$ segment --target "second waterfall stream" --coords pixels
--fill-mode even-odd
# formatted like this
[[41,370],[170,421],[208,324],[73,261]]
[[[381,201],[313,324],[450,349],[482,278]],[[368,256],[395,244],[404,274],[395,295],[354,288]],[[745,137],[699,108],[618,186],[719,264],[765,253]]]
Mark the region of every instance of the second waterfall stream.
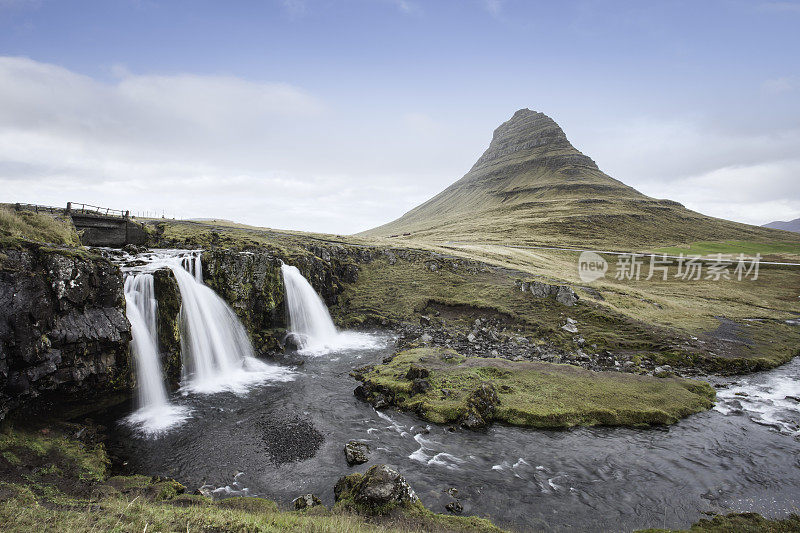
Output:
[[288,330],[294,337],[298,346],[298,353],[306,355],[321,355],[345,349],[364,349],[376,347],[376,341],[372,335],[348,331],[338,331],[324,302],[309,282],[295,266],[283,264],[281,268],[285,291],[285,302],[287,314]]

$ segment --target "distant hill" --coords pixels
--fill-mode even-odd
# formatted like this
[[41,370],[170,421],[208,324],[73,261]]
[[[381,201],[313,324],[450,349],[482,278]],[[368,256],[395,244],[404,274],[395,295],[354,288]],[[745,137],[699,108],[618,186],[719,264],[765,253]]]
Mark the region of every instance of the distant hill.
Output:
[[783,230],[788,231],[796,232],[800,233],[800,217],[791,221],[786,222],[782,221],[776,221],[768,223],[763,226],[764,227]]
[[516,244],[589,245],[629,249],[634,247],[641,249],[673,244],[728,239],[751,240],[787,240],[786,235],[772,230],[709,217],[687,209],[677,202],[651,198],[602,172],[594,161],[573,147],[558,124],[543,113],[522,109],[496,129],[489,147],[465,176],[434,197],[392,222],[367,231],[360,235],[443,241],[451,240]]

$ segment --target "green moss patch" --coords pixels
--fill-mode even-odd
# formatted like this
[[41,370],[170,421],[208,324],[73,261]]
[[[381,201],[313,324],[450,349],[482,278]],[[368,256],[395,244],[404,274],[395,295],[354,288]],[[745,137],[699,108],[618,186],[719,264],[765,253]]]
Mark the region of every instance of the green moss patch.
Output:
[[[800,531],[800,516],[793,514],[783,519],[768,519],[756,513],[733,513],[725,516],[717,516],[710,519],[701,519],[687,531],[694,533],[786,533]],[[669,531],[660,529],[647,529],[639,533],[659,533]]]
[[[453,351],[439,348],[416,348],[399,353],[389,362],[365,370],[355,375],[364,383],[358,392],[370,402],[382,401],[404,410],[414,411],[427,420],[438,423],[465,423],[478,427],[483,422],[497,421],[513,425],[543,428],[563,428],[581,425],[634,426],[671,424],[684,417],[712,407],[715,396],[715,390],[705,382],[675,378],[658,378],[615,372],[595,372],[568,365],[533,362],[513,362],[502,359],[478,358],[463,358]],[[411,367],[423,367],[428,373],[426,378],[408,379]],[[419,382],[427,381],[429,389]],[[411,375],[420,375],[416,369]]]

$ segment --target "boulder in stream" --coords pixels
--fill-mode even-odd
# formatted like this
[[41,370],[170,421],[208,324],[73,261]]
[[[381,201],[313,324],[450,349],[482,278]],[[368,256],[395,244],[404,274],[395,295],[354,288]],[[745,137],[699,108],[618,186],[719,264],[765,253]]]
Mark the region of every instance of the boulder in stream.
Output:
[[351,440],[345,444],[344,450],[347,462],[351,466],[366,463],[368,460],[368,455],[370,452],[369,446],[365,443],[353,440]]

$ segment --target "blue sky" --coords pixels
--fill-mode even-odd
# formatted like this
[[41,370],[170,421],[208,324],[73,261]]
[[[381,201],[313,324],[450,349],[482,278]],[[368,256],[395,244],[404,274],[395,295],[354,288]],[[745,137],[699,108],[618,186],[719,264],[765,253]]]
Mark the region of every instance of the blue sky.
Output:
[[488,144],[493,129],[522,106],[545,112],[559,122],[575,146],[598,162],[602,170],[652,196],[673,198],[708,214],[757,224],[800,216],[800,1],[519,1],[307,0],[228,2],[131,0],[84,1],[0,0],[0,188],[3,199],[59,204],[72,200],[187,217],[214,216],[274,227],[346,233],[388,222],[462,176]]

